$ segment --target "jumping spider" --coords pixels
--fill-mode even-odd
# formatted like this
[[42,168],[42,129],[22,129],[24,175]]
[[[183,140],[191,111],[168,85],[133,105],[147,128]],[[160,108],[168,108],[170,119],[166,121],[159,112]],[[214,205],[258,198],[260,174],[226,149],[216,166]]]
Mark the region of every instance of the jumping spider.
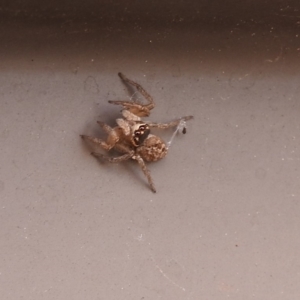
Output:
[[186,134],[185,121],[192,119],[192,116],[188,116],[166,123],[155,123],[142,121],[141,117],[146,117],[150,115],[150,111],[154,108],[155,104],[151,96],[145,91],[141,85],[129,79],[121,73],[117,73],[123,82],[134,87],[144,96],[148,103],[144,105],[134,101],[109,101],[111,104],[124,106],[122,112],[123,118],[116,119],[117,126],[113,128],[101,121],[97,122],[108,135],[106,141],[102,140],[98,138],[85,135],[80,135],[83,139],[90,142],[95,145],[108,151],[113,148],[123,155],[116,157],[107,156],[99,152],[91,152],[92,155],[112,163],[118,163],[130,159],[136,160],[147,178],[149,184],[152,191],[156,192],[155,186],[151,177],[150,172],[146,166],[145,161],[150,162],[158,161],[167,155],[168,147],[164,141],[159,137],[151,134],[151,128],[165,129],[177,126],[177,130],[182,126],[182,132]]

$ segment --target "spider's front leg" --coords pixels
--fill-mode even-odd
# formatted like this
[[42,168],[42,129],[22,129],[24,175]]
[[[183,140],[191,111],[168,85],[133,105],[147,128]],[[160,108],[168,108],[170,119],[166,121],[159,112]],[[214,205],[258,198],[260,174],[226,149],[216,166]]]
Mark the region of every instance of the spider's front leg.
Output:
[[87,141],[96,146],[99,146],[107,151],[111,150],[119,140],[120,138],[121,132],[120,134],[121,129],[117,127],[113,128],[103,122],[99,121],[97,123],[101,126],[108,135],[108,136],[105,142],[104,140],[94,137],[85,135],[81,135],[81,138],[86,141]]
[[136,160],[141,168],[148,181],[150,187],[152,191],[152,192],[156,193],[156,190],[151,176],[150,172],[147,167],[144,161],[140,155],[136,155],[132,156],[132,159]]
[[109,103],[117,105],[121,105],[127,110],[128,110],[135,115],[140,117],[149,116],[150,114],[150,110],[152,110],[153,109],[155,105],[153,99],[144,89],[141,85],[127,78],[124,74],[120,73],[118,73],[119,77],[127,84],[129,84],[135,87],[145,98],[148,102],[148,104],[144,105],[136,103],[137,102],[127,101],[116,101],[112,100],[108,101]]
[[154,103],[153,99],[144,89],[141,85],[137,83],[132,80],[128,79],[125,75],[120,72],[118,74],[119,76],[124,82],[133,86],[142,94],[149,103],[147,106],[148,109],[150,110],[154,108]]
[[96,157],[107,161],[111,163],[119,163],[127,160],[133,157],[135,153],[135,152],[126,145],[117,143],[115,146],[115,149],[120,152],[125,154],[122,155],[117,157],[113,157],[105,155],[101,153],[96,152],[92,152],[91,154]]
[[105,141],[104,141],[101,139],[95,137],[84,135],[80,135],[83,140],[89,142],[94,145],[97,146],[98,146],[108,151],[114,146],[110,144]]
[[131,153],[127,153],[123,155],[117,157],[113,157],[102,154],[103,153],[92,152],[91,154],[95,157],[100,159],[105,160],[111,163],[119,163],[127,160],[131,158],[132,158],[133,154]]
[[166,129],[178,126],[181,124],[182,124],[182,132],[185,133],[186,133],[186,131],[185,122],[189,120],[193,119],[193,116],[186,116],[179,119],[166,123],[147,123],[149,126],[151,128]]

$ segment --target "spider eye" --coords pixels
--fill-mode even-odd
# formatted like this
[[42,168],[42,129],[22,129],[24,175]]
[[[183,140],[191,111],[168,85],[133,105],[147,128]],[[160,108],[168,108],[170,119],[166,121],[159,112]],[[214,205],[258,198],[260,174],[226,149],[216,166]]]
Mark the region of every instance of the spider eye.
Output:
[[150,134],[150,130],[148,126],[143,125],[139,127],[139,129],[134,132],[133,139],[134,142],[136,147],[140,146],[148,136]]

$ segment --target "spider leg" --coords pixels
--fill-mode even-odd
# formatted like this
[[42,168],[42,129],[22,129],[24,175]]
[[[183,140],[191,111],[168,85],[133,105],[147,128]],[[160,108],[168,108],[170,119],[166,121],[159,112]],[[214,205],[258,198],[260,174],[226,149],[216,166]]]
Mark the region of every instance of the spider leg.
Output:
[[154,108],[154,103],[153,99],[144,89],[141,85],[129,79],[123,74],[120,71],[118,74],[119,76],[125,83],[130,84],[136,88],[145,98],[149,103],[149,104],[145,106],[150,110]]
[[99,121],[97,123],[99,124],[108,135],[106,141],[104,141],[101,139],[85,135],[81,135],[82,139],[91,143],[97,146],[99,146],[108,151],[114,147],[116,143],[120,140],[120,136],[122,135],[122,130],[120,127],[116,127],[112,128],[108,125],[103,122]]
[[153,109],[155,105],[153,99],[144,89],[141,85],[129,79],[124,75],[122,73],[118,73],[119,76],[126,84],[134,86],[145,98],[148,102],[149,103],[145,105],[137,103],[133,101],[117,101],[113,100],[107,101],[110,103],[116,105],[121,105],[127,110],[133,114],[139,117],[149,116],[150,114],[150,110],[152,110]]
[[148,105],[142,105],[134,102],[118,100],[109,100],[108,102],[111,104],[124,106],[123,107],[128,110],[132,113],[137,115],[138,116],[149,116],[150,112],[149,111],[150,109],[146,106]]
[[132,157],[134,155],[134,151],[127,145],[119,143],[118,142],[115,146],[115,149],[120,152],[123,153],[130,153]]
[[85,141],[91,142],[93,144],[97,146],[99,146],[104,149],[108,151],[114,146],[112,145],[111,145],[104,141],[98,138],[93,137],[85,135],[81,135],[81,138]]
[[107,134],[112,133],[110,132],[114,129],[105,123],[101,121],[97,121],[97,122],[101,127]]
[[123,155],[117,157],[113,157],[102,154],[102,153],[93,152],[91,153],[94,157],[99,158],[100,158],[107,161],[111,163],[119,163],[127,160],[131,158],[132,158],[133,154],[131,153],[127,153]]
[[152,192],[156,193],[156,190],[151,176],[150,172],[147,168],[145,163],[141,156],[137,155],[133,156],[132,155],[132,159],[136,160],[141,168],[148,181],[149,184],[152,191]]
[[[168,123],[147,123],[151,129],[152,128],[165,129],[175,127],[179,125],[182,122],[189,121],[187,120],[193,119],[193,116],[188,116],[172,121]],[[185,130],[184,130],[185,132],[187,131]]]

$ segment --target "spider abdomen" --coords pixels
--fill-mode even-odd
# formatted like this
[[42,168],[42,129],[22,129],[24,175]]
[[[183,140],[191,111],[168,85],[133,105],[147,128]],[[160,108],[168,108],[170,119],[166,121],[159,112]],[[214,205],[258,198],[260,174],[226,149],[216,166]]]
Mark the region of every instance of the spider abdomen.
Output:
[[161,159],[165,157],[167,153],[167,147],[164,141],[160,138],[154,135],[150,134],[149,135],[141,146],[137,148],[137,153],[145,160],[149,162],[153,162]]

